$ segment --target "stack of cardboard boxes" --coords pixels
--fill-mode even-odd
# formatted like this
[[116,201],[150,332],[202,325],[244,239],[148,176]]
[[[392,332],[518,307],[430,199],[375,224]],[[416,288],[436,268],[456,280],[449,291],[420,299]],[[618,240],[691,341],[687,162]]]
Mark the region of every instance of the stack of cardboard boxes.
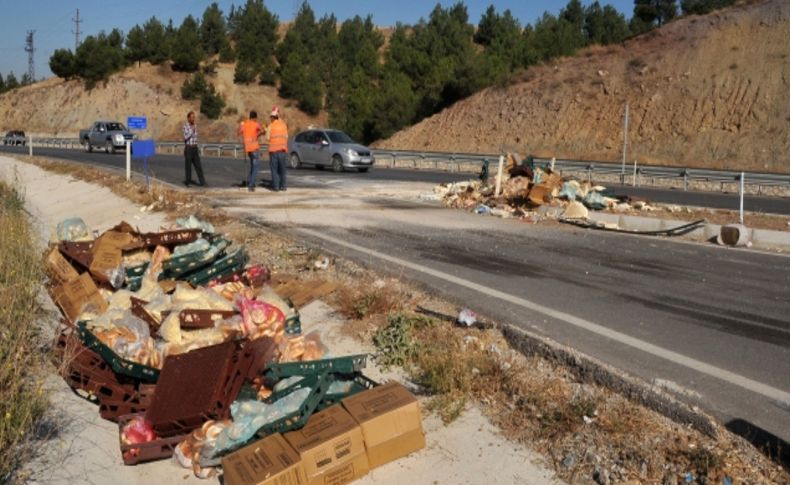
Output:
[[370,470],[423,448],[425,444],[420,411],[416,398],[399,383],[389,383],[344,399],[342,403],[328,408],[312,416],[302,429],[281,435],[274,434],[225,457],[222,462],[225,485],[253,484],[261,485],[343,485],[365,475]]

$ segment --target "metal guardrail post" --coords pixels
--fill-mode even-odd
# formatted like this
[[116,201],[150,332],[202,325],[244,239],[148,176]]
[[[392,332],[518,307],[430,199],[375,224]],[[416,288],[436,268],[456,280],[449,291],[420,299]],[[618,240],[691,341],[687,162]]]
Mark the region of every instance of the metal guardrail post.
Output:
[[594,169],[594,167],[593,165],[589,165],[586,167],[588,183],[592,184],[592,173]]
[[688,169],[684,169],[682,173],[683,179],[683,183],[684,191],[688,191],[688,185],[689,171]]

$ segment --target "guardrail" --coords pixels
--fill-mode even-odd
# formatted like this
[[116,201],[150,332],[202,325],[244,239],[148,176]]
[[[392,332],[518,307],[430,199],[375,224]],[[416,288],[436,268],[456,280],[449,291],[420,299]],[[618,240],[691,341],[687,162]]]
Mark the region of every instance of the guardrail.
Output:
[[[723,186],[730,183],[740,183],[741,172],[659,166],[626,167],[624,174],[622,163],[578,160],[554,159],[554,167],[561,172],[583,172],[591,182],[595,175],[619,175],[623,184],[628,177],[637,187],[644,179],[659,180],[682,180],[683,189],[687,190],[690,181],[717,182]],[[493,164],[498,161],[500,154],[480,154],[393,150],[372,150],[378,164],[392,167],[408,164],[415,169],[430,167],[438,170],[442,164],[452,172],[478,172],[483,163],[488,162],[494,173]],[[751,172],[744,172],[744,185],[758,186],[758,193],[761,187],[790,187],[790,174],[778,174]],[[204,143],[199,145],[202,154],[224,157],[243,158],[244,152],[241,143]],[[41,146],[74,149],[83,148],[78,138],[35,138],[35,146]],[[183,143],[168,141],[156,142],[157,152],[176,154],[182,151]],[[536,158],[535,162],[542,165],[550,163],[550,159]],[[265,144],[260,147],[265,152]]]

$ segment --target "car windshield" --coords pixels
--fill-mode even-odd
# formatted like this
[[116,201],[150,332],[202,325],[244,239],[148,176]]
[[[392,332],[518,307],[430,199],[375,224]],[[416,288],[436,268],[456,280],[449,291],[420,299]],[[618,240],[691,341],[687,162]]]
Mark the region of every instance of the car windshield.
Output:
[[123,124],[119,123],[107,123],[106,128],[107,126],[107,130],[112,131],[125,131],[126,129]]
[[333,143],[356,143],[353,139],[343,132],[337,131],[329,131],[325,132]]

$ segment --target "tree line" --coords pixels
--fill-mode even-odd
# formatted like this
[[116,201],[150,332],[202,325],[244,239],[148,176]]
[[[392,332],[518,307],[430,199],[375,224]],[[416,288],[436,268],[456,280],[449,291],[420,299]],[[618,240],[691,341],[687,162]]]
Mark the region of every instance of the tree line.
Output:
[[294,100],[298,108],[311,115],[327,109],[330,124],[365,142],[386,137],[486,87],[507,84],[515,72],[560,56],[569,56],[587,45],[616,43],[666,23],[680,14],[699,14],[731,4],[735,0],[680,0],[634,0],[634,15],[629,21],[611,5],[602,5],[597,1],[585,7],[579,0],[570,0],[557,16],[546,13],[532,24],[521,25],[508,9],[500,13],[492,4],[475,25],[471,24],[466,6],[461,1],[446,9],[439,4],[415,25],[396,24],[385,46],[385,36],[369,17],[357,16],[340,24],[332,13],[317,19],[308,2],[304,2],[282,39],[277,34],[280,21],[261,0],[248,0],[240,7],[232,6],[226,15],[215,2],[206,8],[200,20],[188,15],[177,28],[171,20],[165,25],[154,16],[142,25],[133,26],[126,35],[117,29],[86,38],[76,51],[57,49],[50,58],[51,71],[61,78],[82,78],[89,89],[112,74],[134,63],[170,64],[174,70],[194,73],[182,87],[182,98],[201,99],[201,111],[213,118],[219,117],[225,104],[210,81],[218,63],[235,63],[234,82],[241,84],[257,83],[276,86],[281,96]]
[[29,77],[27,73],[23,73],[21,80],[18,80],[12,70],[5,78],[0,73],[0,94],[14,89],[25,85],[32,84],[33,80]]

